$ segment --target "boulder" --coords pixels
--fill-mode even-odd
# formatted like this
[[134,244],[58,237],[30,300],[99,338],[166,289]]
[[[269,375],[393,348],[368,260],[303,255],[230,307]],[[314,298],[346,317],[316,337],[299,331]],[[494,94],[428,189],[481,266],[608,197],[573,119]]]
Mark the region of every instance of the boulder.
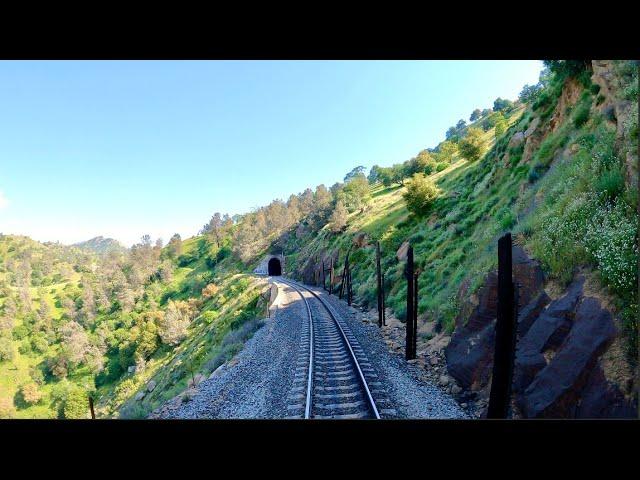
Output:
[[353,246],[359,248],[365,247],[368,243],[368,236],[365,232],[360,232],[353,236]]
[[518,297],[519,305],[528,305],[534,297],[539,294],[543,287],[545,279],[543,271],[539,262],[530,258],[524,250],[519,245],[514,245],[512,249],[513,277],[518,287]]
[[397,251],[396,256],[399,261],[403,261],[407,259],[409,244],[408,240],[402,243],[402,244]]
[[148,392],[151,392],[155,389],[156,385],[156,381],[152,380],[150,380],[147,385],[146,388]]
[[526,130],[523,135],[525,138],[529,138],[534,132],[537,128],[540,123],[540,119],[539,117],[535,117],[531,122],[529,126]]
[[628,400],[624,396],[617,386],[607,381],[604,375],[602,368],[598,365],[592,372],[586,382],[576,414],[576,417],[583,418],[636,418],[638,410],[637,402]]
[[518,334],[519,338],[525,337],[531,325],[538,317],[541,312],[548,304],[551,300],[549,296],[543,291],[523,308],[518,311]]
[[528,418],[545,417],[576,417],[577,407],[582,391],[597,360],[617,333],[610,313],[602,308],[595,298],[587,297],[582,300],[576,312],[573,326],[561,348],[549,363],[534,379],[523,395],[523,410]]
[[480,389],[488,383],[493,359],[495,322],[497,307],[497,275],[494,271],[486,277],[484,284],[480,289],[477,296],[477,304],[465,323],[460,317],[456,318],[456,328],[445,351],[448,373],[464,388],[474,390]]
[[137,401],[141,401],[145,396],[145,392],[141,391],[142,392],[138,392],[134,397],[134,400]]
[[[572,322],[571,314],[581,295],[584,279],[581,277],[572,283],[564,296],[550,304],[531,324],[524,335],[519,338],[515,363],[513,386],[514,391],[517,395],[517,405],[523,409],[523,398],[520,394],[528,387],[538,373],[548,365],[544,353],[550,349],[556,350],[569,332]],[[528,313],[523,310],[524,314]]]
[[511,138],[508,144],[508,148],[513,148],[518,146],[525,142],[525,136],[523,132],[516,132]]

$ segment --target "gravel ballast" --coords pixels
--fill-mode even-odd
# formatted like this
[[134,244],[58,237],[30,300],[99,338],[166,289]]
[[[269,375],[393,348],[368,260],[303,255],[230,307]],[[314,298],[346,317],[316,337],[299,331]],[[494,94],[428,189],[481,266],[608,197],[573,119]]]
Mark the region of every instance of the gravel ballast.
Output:
[[271,318],[265,319],[265,325],[255,332],[252,338],[247,341],[242,351],[231,361],[223,366],[208,379],[200,383],[189,401],[168,402],[151,418],[220,419],[245,419],[254,418],[273,419],[286,417],[286,397],[293,381],[294,370],[290,365],[297,353],[302,315],[306,315],[306,310],[297,293],[289,287],[280,284],[280,291],[276,301],[277,309]]
[[[292,385],[294,374],[293,363],[299,348],[301,321],[307,310],[296,291],[275,279],[280,289],[276,302],[277,310],[254,335],[235,358],[185,396],[190,400],[177,399],[169,402],[152,414],[150,418],[225,419],[255,418],[280,419],[287,417],[287,396]],[[404,358],[388,349],[377,325],[368,321],[362,313],[321,289],[310,287],[330,304],[348,326],[376,370],[390,400],[397,413],[396,418],[436,419],[455,418],[469,418],[452,397],[420,377],[419,367],[407,363]]]
[[391,401],[396,409],[399,418],[432,419],[461,419],[469,417],[453,398],[434,385],[421,379],[419,366],[410,364],[405,361],[404,357],[390,351],[384,341],[377,323],[368,322],[363,314],[334,295],[330,295],[322,289],[307,286],[331,304],[347,324],[365,352],[371,363],[376,369]]

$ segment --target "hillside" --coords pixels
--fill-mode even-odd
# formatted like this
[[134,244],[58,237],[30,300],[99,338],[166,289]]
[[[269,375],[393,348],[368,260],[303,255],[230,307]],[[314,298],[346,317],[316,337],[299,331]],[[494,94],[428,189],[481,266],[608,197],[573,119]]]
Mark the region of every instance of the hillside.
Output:
[[[415,157],[392,166],[374,166],[367,177],[359,166],[330,188],[321,185],[234,218],[216,213],[197,236],[183,241],[177,234],[165,245],[146,236],[129,250],[100,236],[72,247],[36,242],[25,237],[0,235],[0,417],[35,418],[88,418],[87,395],[95,396],[98,417],[142,418],[168,400],[190,401],[188,386],[199,383],[241,350],[245,341],[259,328],[266,309],[267,282],[250,272],[270,253],[284,253],[286,274],[310,284],[317,283],[322,262],[336,265],[335,289],[341,285],[341,267],[348,251],[353,274],[355,303],[366,311],[376,308],[375,241],[380,241],[389,325],[382,330],[391,348],[402,344],[406,308],[405,247],[412,244],[419,273],[419,366],[448,373],[443,387],[480,416],[485,408],[492,362],[495,280],[497,239],[507,231],[513,232],[523,310],[528,315],[520,335],[539,332],[537,339],[521,343],[531,356],[518,360],[515,412],[520,416],[626,416],[637,403],[638,252],[637,125],[638,69],[632,61],[551,61],[538,86],[525,89],[516,103],[497,98],[493,109],[475,110],[468,125],[461,120],[438,146],[418,152]],[[562,370],[569,380],[547,377],[555,359],[575,368]],[[544,312],[557,321],[552,331],[542,326]],[[534,396],[550,399],[545,409],[532,406]],[[570,385],[566,391],[553,390],[559,383]]]
[[[141,417],[159,404],[185,389],[189,380],[212,371],[235,354],[258,326],[256,309],[264,308],[264,301],[260,300],[264,282],[236,273],[236,268],[226,269],[223,255],[216,257],[217,249],[205,251],[208,245],[195,239],[171,244],[162,249],[143,242],[126,254],[112,251],[106,256],[56,244],[41,244],[25,237],[1,236],[0,241],[0,309],[0,415],[4,418],[89,418],[88,394],[96,398],[97,416]],[[146,390],[150,380],[159,387],[143,401],[132,403],[137,393]],[[211,268],[218,258],[221,264]]]
[[[608,380],[630,401],[638,401],[634,373],[637,366],[637,216],[637,116],[632,101],[637,98],[637,69],[623,62],[596,63],[573,76],[559,74],[522,110],[515,109],[508,117],[509,127],[502,135],[495,135],[495,128],[485,132],[488,150],[478,161],[455,160],[444,170],[430,175],[441,192],[426,216],[410,215],[403,200],[404,186],[374,184],[371,202],[364,211],[350,214],[345,232],[336,235],[326,226],[318,234],[300,229],[285,243],[289,267],[308,283],[313,283],[320,273],[318,264],[324,259],[327,266],[332,257],[339,278],[346,253],[349,248],[356,302],[365,308],[375,308],[375,240],[380,240],[389,313],[401,321],[405,320],[406,284],[403,278],[402,246],[411,243],[420,273],[419,308],[420,349],[426,356],[439,354],[453,333],[466,357],[480,347],[484,351],[471,369],[457,365],[460,361],[451,349],[447,351],[449,372],[472,394],[464,398],[486,397],[490,376],[492,341],[489,329],[481,337],[466,327],[489,280],[486,275],[497,267],[497,238],[507,231],[513,231],[516,244],[541,264],[546,279],[545,288],[553,298],[560,298],[574,279],[586,276],[589,294],[615,316],[616,338],[597,356]],[[585,372],[598,370],[592,364]],[[465,385],[467,375],[474,379]]]
[[74,244],[73,246],[84,250],[88,250],[100,254],[106,254],[112,251],[122,252],[127,249],[116,240],[111,238],[106,238],[99,236],[88,240]]

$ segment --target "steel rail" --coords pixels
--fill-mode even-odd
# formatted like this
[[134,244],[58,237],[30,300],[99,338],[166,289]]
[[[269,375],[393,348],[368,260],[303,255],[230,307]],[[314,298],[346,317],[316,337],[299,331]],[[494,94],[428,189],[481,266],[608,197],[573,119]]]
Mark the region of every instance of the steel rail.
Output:
[[313,319],[309,303],[297,286],[281,279],[277,279],[294,289],[304,301],[307,311],[309,320],[310,342],[309,365],[306,400],[305,407],[305,419],[309,419],[311,417],[312,397],[313,369],[314,350]]
[[[363,373],[358,362],[357,358],[343,329],[333,312],[331,306],[315,292],[307,287],[291,280],[286,280],[278,279],[293,288],[299,293],[305,302],[309,315],[311,325],[312,323],[312,317],[308,301],[302,294],[298,288],[298,286],[306,290],[319,300],[330,316],[338,328],[345,343],[351,355],[351,358],[358,372],[360,381],[366,392],[370,407],[374,414],[376,419],[381,419],[376,405]],[[311,392],[311,380],[313,356],[313,342],[311,347],[311,358],[310,362],[307,407],[309,410],[305,412],[305,418],[309,418],[306,413],[310,413],[311,399],[310,401]],[[313,335],[311,335],[311,343],[313,340]],[[312,333],[314,328],[311,326]]]

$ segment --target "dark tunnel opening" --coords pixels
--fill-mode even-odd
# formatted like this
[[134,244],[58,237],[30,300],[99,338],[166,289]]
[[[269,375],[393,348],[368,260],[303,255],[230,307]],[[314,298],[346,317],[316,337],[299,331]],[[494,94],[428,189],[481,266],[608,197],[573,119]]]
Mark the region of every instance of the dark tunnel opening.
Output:
[[268,275],[271,276],[279,276],[282,274],[281,263],[279,259],[277,258],[273,258],[269,260],[268,265]]

